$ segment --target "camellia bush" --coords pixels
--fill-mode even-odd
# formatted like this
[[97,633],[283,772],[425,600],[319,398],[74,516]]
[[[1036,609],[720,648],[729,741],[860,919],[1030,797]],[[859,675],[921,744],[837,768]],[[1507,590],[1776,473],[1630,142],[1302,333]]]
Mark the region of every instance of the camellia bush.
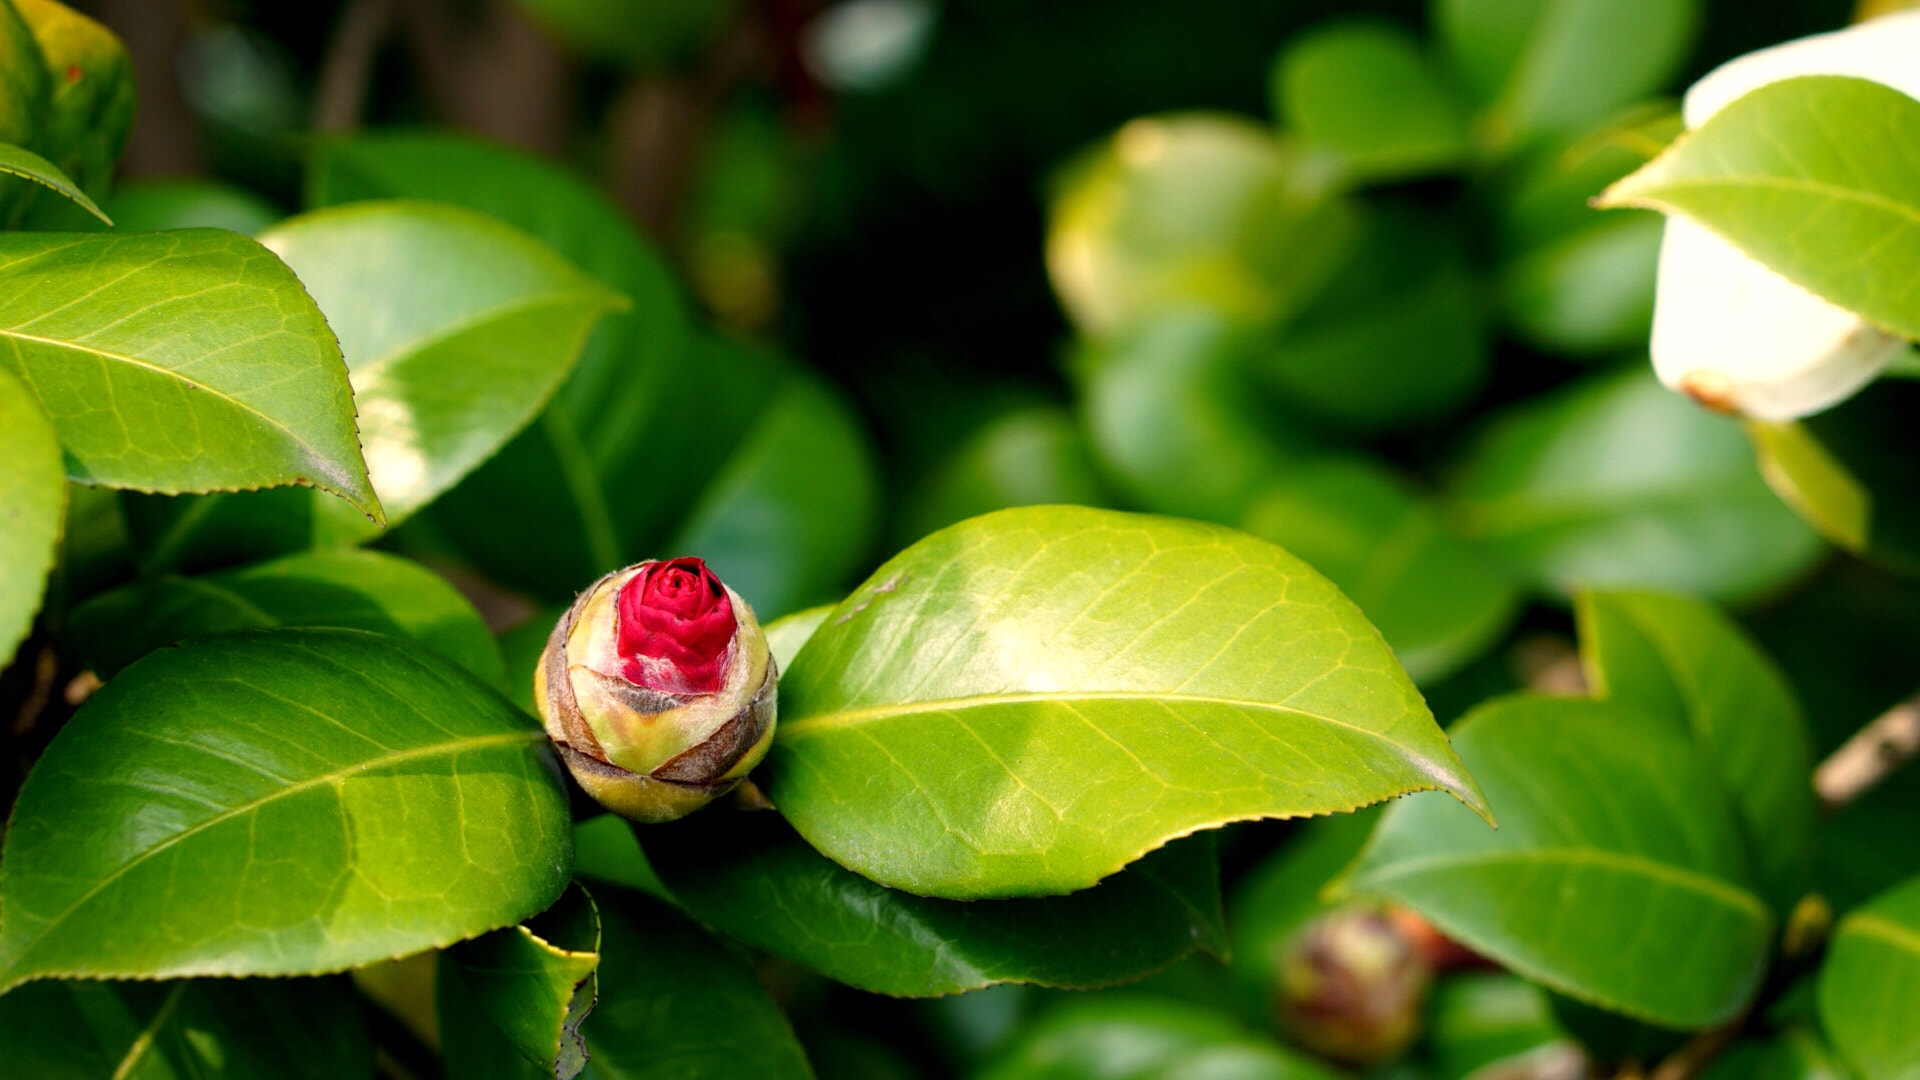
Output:
[[[953,360],[1008,324],[955,234],[916,271],[889,256],[929,243],[874,194],[913,184],[969,190],[996,140],[960,120],[1101,67],[1071,58],[1085,28],[1016,4],[489,1],[441,46],[500,28],[585,68],[580,143],[559,157],[424,123],[382,36],[433,26],[437,3],[343,4],[311,131],[282,108],[290,66],[259,30],[196,30],[184,109],[197,110],[222,180],[115,178],[138,109],[130,50],[107,27],[52,0],[0,0],[0,713],[9,814],[0,854],[0,1076],[11,1078],[836,1078],[1914,1080],[1920,1067],[1920,504],[1913,339],[1920,336],[1920,13],[1870,3],[1848,29],[1704,56],[1697,0],[1434,0],[1423,22],[1352,14],[1222,30],[1227,55],[1271,54],[1266,115],[1232,95],[1142,94],[1141,107],[1213,103],[1031,138],[1051,171],[1018,192],[1033,227],[1012,264],[1050,288],[1016,358]],[[1205,77],[1203,14],[1121,6],[1131,46],[1085,41],[1094,58],[1161,47]],[[634,132],[683,105],[705,148],[672,169],[619,173]],[[1013,41],[1036,42],[1035,84],[975,85]],[[735,86],[741,40],[761,65]]]

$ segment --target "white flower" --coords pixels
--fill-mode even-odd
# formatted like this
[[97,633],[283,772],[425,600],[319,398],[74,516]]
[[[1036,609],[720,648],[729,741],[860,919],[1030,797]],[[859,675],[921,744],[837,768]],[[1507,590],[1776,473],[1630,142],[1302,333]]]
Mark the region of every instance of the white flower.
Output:
[[[1816,412],[1842,401],[1870,381],[1905,347],[1905,342],[1771,271],[1716,234],[1683,216],[1669,216],[1660,257],[1651,353],[1660,380],[1714,408],[1769,420],[1785,420]],[[1724,64],[1696,83],[1684,98],[1684,119],[1688,129],[1697,129],[1728,104],[1765,85],[1797,76],[1834,75],[1871,79],[1920,100],[1920,10],[1884,16],[1841,31],[1809,37],[1752,53]]]

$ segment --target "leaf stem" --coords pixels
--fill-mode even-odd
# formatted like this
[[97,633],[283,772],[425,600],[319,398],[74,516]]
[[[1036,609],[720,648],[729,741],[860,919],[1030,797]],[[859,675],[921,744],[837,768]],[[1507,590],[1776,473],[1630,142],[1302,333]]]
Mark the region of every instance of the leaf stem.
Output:
[[1814,775],[1814,787],[1822,803],[1830,810],[1842,808],[1859,798],[1920,753],[1920,693],[1916,693],[1887,711],[1862,728],[1818,766]]

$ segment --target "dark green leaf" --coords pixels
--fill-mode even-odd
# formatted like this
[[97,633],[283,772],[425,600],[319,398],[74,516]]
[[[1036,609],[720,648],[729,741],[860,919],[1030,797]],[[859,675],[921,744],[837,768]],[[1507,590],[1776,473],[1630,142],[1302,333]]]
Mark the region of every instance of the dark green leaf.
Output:
[[213,180],[148,180],[116,187],[104,204],[120,230],[132,232],[203,227],[224,229],[247,235],[255,235],[284,218],[284,213],[251,192]]
[[1012,411],[982,426],[961,445],[929,480],[914,506],[907,532],[910,540],[972,516],[1015,506],[1054,504],[1101,505],[1105,498],[1086,442],[1072,418],[1057,408],[1041,406]]
[[[1555,1023],[1544,991],[1517,977],[1506,973],[1471,972],[1440,980],[1433,993],[1430,1036],[1438,1080],[1464,1080],[1486,1066],[1523,1057],[1528,1062],[1562,1061],[1579,1052]],[[1520,1072],[1516,1075],[1579,1075],[1571,1072]]]
[[1912,238],[1920,235],[1920,165],[1904,149],[1920,138],[1920,102],[1890,87],[1862,79],[1818,76],[1777,81],[1736,100],[1647,166],[1610,188],[1603,198],[1605,205],[1645,207],[1683,215],[1723,236],[1748,255],[1822,297],[1904,337],[1920,336],[1920,262]]
[[1385,643],[1351,603],[1310,568],[1272,544],[1217,526],[1080,508],[1046,507],[1000,511],[936,533],[890,561],[840,605],[782,676],[781,724],[767,764],[768,794],[811,844],[849,869],[894,888],[957,899],[1059,894],[1087,887],[1171,839],[1234,820],[1336,812],[1411,791],[1442,787],[1478,809],[1485,805]]
[[100,977],[319,973],[414,952],[519,921],[551,903],[567,881],[572,853],[566,800],[543,731],[474,677],[410,642],[354,630],[282,629],[223,636],[164,650],[127,669],[88,701],[55,739],[22,788],[0,858],[0,986],[35,977]]
[[1226,951],[1212,837],[1178,840],[1091,889],[1061,897],[967,902],[931,899],[886,888],[838,866],[809,847],[776,814],[710,812],[644,832],[648,854],[669,890],[696,917],[728,935],[864,990],[898,996],[943,995],[1010,981],[1080,989],[1141,978],[1198,948]]
[[113,225],[112,220],[53,163],[25,148],[0,141],[0,174],[18,177],[53,191],[77,204],[106,224]]
[[1852,553],[1861,554],[1867,549],[1870,535],[1871,495],[1844,463],[1832,454],[1807,427],[1796,421],[1776,422],[1749,420],[1743,425],[1753,445],[1760,471],[1777,495],[1828,541]]
[[533,238],[478,213],[422,203],[384,202],[316,212],[288,220],[260,238],[298,273],[338,336],[352,380],[369,474],[392,523],[400,522],[491,456],[537,413],[569,371],[595,322],[624,302]]
[[1637,586],[1700,594],[1724,600],[1751,598],[1778,588],[1806,569],[1822,550],[1817,536],[1772,494],[1754,465],[1751,451],[1736,421],[1713,415],[1661,387],[1647,372],[1595,379],[1497,418],[1462,468],[1453,497],[1457,520],[1470,538],[1481,541],[1538,588],[1566,592],[1581,587]]
[[1470,154],[1469,106],[1429,63],[1415,38],[1394,24],[1355,19],[1328,24],[1291,39],[1276,64],[1272,79],[1276,111],[1291,132],[1340,158],[1349,176],[1360,181],[1397,179],[1445,171],[1462,164]]
[[1488,133],[1497,145],[1514,144],[1540,133],[1579,129],[1662,87],[1687,57],[1699,18],[1700,0],[1442,0],[1434,6],[1437,29],[1463,79],[1489,106]]
[[591,55],[648,67],[695,54],[719,32],[737,0],[522,0],[526,8],[572,46]]
[[1796,695],[1777,667],[1737,625],[1710,605],[1683,597],[1643,592],[1585,592],[1575,599],[1583,661],[1594,696],[1614,700],[1679,722],[1716,771],[1745,828],[1749,853],[1769,896],[1782,905],[1791,904],[1802,892],[1812,852],[1815,814],[1811,739]]
[[67,488],[57,433],[32,393],[17,379],[0,369],[0,460],[7,464],[0,472],[0,668],[4,668],[28,633],[47,586],[47,575],[54,565],[67,505]]
[[1016,1043],[979,1075],[980,1080],[1204,1080],[1227,1077],[1237,1080],[1330,1080],[1334,1074],[1270,1041],[1253,1036],[1227,1017],[1186,1003],[1143,997],[1090,998],[1066,1003],[1026,1029]]
[[1920,1013],[1912,1005],[1920,996],[1920,879],[1913,879],[1848,914],[1837,927],[1819,980],[1820,1019],[1840,1054],[1862,1080],[1908,1080],[1920,1070]]
[[1436,513],[1387,469],[1363,459],[1331,460],[1293,467],[1254,500],[1243,523],[1248,532],[1279,544],[1320,571],[1354,601],[1383,634],[1410,675],[1420,683],[1439,679],[1489,649],[1517,614],[1517,588],[1451,532]]
[[626,820],[612,814],[602,814],[578,823],[575,828],[575,871],[578,876],[639,891],[671,903],[676,902],[659,879]]
[[347,372],[326,321],[293,275],[270,251],[243,237],[213,229],[145,234],[11,234],[0,238],[0,338],[9,341],[0,365],[20,376],[39,396],[60,432],[70,477],[81,482],[171,493],[306,484],[337,494],[371,517],[380,512],[361,457]]
[[361,1007],[345,983],[337,979],[251,980],[210,979],[159,983],[74,981],[44,981],[17,987],[0,998],[0,1075],[32,1080],[372,1080],[375,1060]]
[[588,1076],[602,1080],[733,1080],[742,1076],[766,1080],[811,1080],[813,1073],[786,1019],[747,966],[691,922],[660,902],[631,893],[602,899],[602,957],[599,975],[601,1000],[583,1027],[592,1059]]
[[1281,847],[1256,866],[1238,883],[1228,905],[1232,942],[1232,972],[1250,1000],[1266,1002],[1271,995],[1280,960],[1295,931],[1329,906],[1323,897],[1324,889],[1358,854],[1379,817],[1378,808],[1368,808],[1352,814],[1337,814],[1308,822]]
[[1838,910],[1845,911],[1913,876],[1920,876],[1920,846],[1912,841],[1920,832],[1920,767],[1903,767],[1821,822],[1816,885],[1823,896]]
[[1740,1042],[1727,1049],[1700,1074],[1701,1080],[1849,1080],[1849,1075],[1837,1064],[1831,1051],[1811,1031],[1795,1028],[1769,1040]]
[[1404,903],[1465,945],[1528,978],[1622,1013],[1679,1028],[1705,1028],[1737,1016],[1759,984],[1772,934],[1773,916],[1754,892],[1738,825],[1711,765],[1672,724],[1621,703],[1578,699],[1517,697],[1491,703],[1454,726],[1456,747],[1482,783],[1501,821],[1497,831],[1442,798],[1414,798],[1391,806],[1347,882],[1347,889]]
[[[578,1030],[596,1001],[595,970],[599,962],[600,921],[593,899],[575,884],[550,909],[519,926],[499,929],[453,946],[441,954],[437,984],[459,981],[464,995],[522,1057],[556,1080],[571,1080],[586,1066],[586,1048]],[[457,1040],[461,1035],[442,1014],[443,1040]]]
[[354,628],[413,639],[460,664],[498,690],[507,686],[500,653],[477,610],[443,579],[415,563],[382,553],[359,551],[301,553],[233,571],[192,578],[164,577],[134,583],[90,599],[71,614],[71,633],[89,667],[105,679],[151,651],[180,641],[226,631],[290,626]]

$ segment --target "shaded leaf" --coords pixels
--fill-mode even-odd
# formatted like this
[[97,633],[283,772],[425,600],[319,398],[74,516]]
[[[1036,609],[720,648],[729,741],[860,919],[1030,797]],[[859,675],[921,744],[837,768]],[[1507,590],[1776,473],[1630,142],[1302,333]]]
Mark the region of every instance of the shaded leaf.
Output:
[[1820,975],[1819,1010],[1822,1023],[1841,1056],[1863,1080],[1907,1080],[1920,1070],[1920,1014],[1912,1006],[1920,997],[1920,879],[1913,879],[1848,914],[1836,928]]
[[10,234],[0,237],[0,337],[11,346],[0,353],[0,364],[29,383],[51,415],[66,450],[68,476],[80,482],[171,493],[308,484],[341,496],[357,509],[376,518],[380,510],[361,458],[347,373],[328,325],[291,271],[266,249],[246,238],[214,229],[144,234]]
[[[550,909],[518,926],[500,929],[452,946],[441,954],[438,985],[459,981],[466,996],[524,1059],[540,1068],[542,1075],[569,1080],[581,1073],[588,1059],[579,1029],[596,1001],[595,970],[599,962],[600,934],[599,915],[591,896],[575,884]],[[451,1043],[463,1035],[443,1015],[442,1028]]]
[[1519,597],[1515,586],[1449,530],[1438,514],[1381,465],[1357,459],[1334,459],[1292,467],[1254,500],[1242,525],[1252,534],[1279,544],[1323,573],[1355,602],[1381,632],[1410,676],[1422,683],[1443,677],[1491,647],[1517,614]]
[[1445,171],[1463,163],[1470,153],[1469,106],[1430,64],[1414,37],[1392,23],[1353,19],[1326,24],[1290,39],[1272,73],[1272,94],[1287,128],[1317,148],[1337,154],[1349,175],[1360,182],[1403,178]]
[[1822,550],[1817,537],[1763,482],[1737,422],[1701,410],[1642,371],[1598,378],[1518,408],[1494,420],[1460,470],[1452,497],[1456,520],[1469,538],[1480,541],[1537,588],[1567,592],[1579,587],[1639,586],[1738,601],[1777,589],[1809,566]]
[[938,532],[891,560],[840,605],[782,675],[780,728],[767,763],[768,795],[808,841],[842,865],[887,886],[955,899],[1059,894],[1085,888],[1171,839],[1233,820],[1335,812],[1415,790],[1443,788],[1476,807],[1485,808],[1414,688],[1374,629],[1328,582],[1278,547],[1222,527],[1081,508],[1046,507],[1004,510]]
[[104,204],[119,229],[130,232],[203,227],[224,229],[246,235],[255,235],[287,216],[283,212],[252,192],[217,181],[198,179],[190,180],[147,180],[116,186]]
[[612,814],[601,814],[575,824],[575,874],[581,877],[639,891],[669,903],[677,903],[659,879],[626,820]]
[[1058,408],[1039,406],[1012,411],[983,425],[955,450],[926,483],[910,513],[909,540],[975,515],[1016,506],[1055,504],[1103,505],[1105,498],[1087,443],[1070,416]]
[[1864,485],[1806,427],[1795,421],[1779,422],[1747,420],[1744,427],[1753,444],[1760,471],[1777,495],[1828,541],[1857,555],[1866,551],[1870,532],[1871,498]]
[[[1508,973],[1470,972],[1439,980],[1434,988],[1431,1009],[1431,1042],[1439,1080],[1463,1080],[1487,1066],[1524,1057],[1528,1061],[1562,1060],[1579,1052],[1555,1023],[1546,995],[1540,988]],[[1544,1075],[1570,1075],[1562,1072]]]
[[1612,186],[1602,198],[1604,205],[1645,207],[1683,215],[1723,236],[1748,255],[1819,296],[1906,337],[1920,336],[1920,259],[1913,255],[1920,232],[1920,165],[1904,149],[1920,138],[1920,102],[1888,86],[1854,77],[1814,76],[1773,82],[1733,102],[1641,170]]
[[90,699],[56,737],[22,787],[0,857],[0,986],[35,977],[100,977],[320,973],[410,953],[513,923],[547,906],[564,886],[572,857],[567,804],[543,731],[471,675],[411,643],[354,630],[280,629],[206,639],[159,652],[127,669]]
[[135,88],[131,64],[125,47],[110,30],[67,5],[50,0],[13,0],[14,5],[31,29],[49,76],[49,94],[37,149],[86,191],[98,197],[105,189],[132,127],[135,107]]
[[456,662],[498,690],[507,686],[500,653],[477,610],[446,581],[418,564],[383,553],[358,551],[300,553],[233,571],[189,578],[171,576],[137,582],[92,598],[71,613],[71,633],[89,667],[106,679],[153,650],[182,641],[225,631],[289,626],[353,628],[412,639]]
[[8,463],[0,473],[0,669],[6,666],[29,631],[47,587],[48,572],[53,568],[67,508],[67,488],[57,433],[36,399],[20,381],[0,369],[0,460]]
[[1379,808],[1367,808],[1352,814],[1338,814],[1307,822],[1280,847],[1246,873],[1230,895],[1228,909],[1232,938],[1231,969],[1248,998],[1265,1004],[1271,996],[1282,957],[1296,930],[1331,906],[1324,896],[1325,889],[1361,850],[1378,819]]
[[748,966],[688,920],[660,902],[632,894],[605,896],[602,903],[602,958],[599,973],[601,1001],[583,1027],[592,1059],[590,1076],[615,1080],[671,1077],[675,1080],[727,1080],[747,1076],[775,1080],[811,1080],[813,1073],[787,1021]]
[[1066,1003],[1027,1027],[1018,1040],[979,1075],[980,1080],[1203,1080],[1210,1077],[1232,1077],[1238,1080],[1331,1080],[1331,1071],[1266,1039],[1253,1036],[1227,1017],[1187,1003],[1136,996],[1083,999]]
[[158,983],[53,980],[17,987],[0,998],[0,1075],[41,1080],[372,1080],[375,1057],[363,1014],[349,987],[340,979],[247,980],[209,979]]
[[1212,837],[1184,839],[1148,856],[1091,889],[1056,898],[963,902],[915,896],[868,881],[815,852],[775,814],[712,812],[644,832],[649,857],[670,891],[695,917],[725,934],[864,990],[897,996],[938,996],[1011,981],[1071,988],[1102,986],[1137,979],[1199,948],[1226,951]]
[[1753,1040],[1737,1043],[1725,1051],[1700,1074],[1702,1080],[1849,1080],[1849,1074],[1838,1065],[1831,1050],[1813,1033],[1801,1028],[1792,1028],[1778,1036],[1764,1041]]
[[1754,892],[1737,823],[1710,764],[1671,724],[1625,704],[1581,699],[1514,697],[1489,703],[1453,727],[1456,745],[1501,817],[1498,831],[1443,799],[1415,798],[1392,805],[1346,882],[1348,890],[1404,903],[1465,945],[1528,978],[1617,1012],[1679,1028],[1706,1028],[1738,1015],[1759,984],[1772,934],[1773,916]]
[[37,154],[20,146],[0,142],[0,173],[21,178],[50,190],[73,202],[108,225],[113,225],[112,220],[54,164]]

